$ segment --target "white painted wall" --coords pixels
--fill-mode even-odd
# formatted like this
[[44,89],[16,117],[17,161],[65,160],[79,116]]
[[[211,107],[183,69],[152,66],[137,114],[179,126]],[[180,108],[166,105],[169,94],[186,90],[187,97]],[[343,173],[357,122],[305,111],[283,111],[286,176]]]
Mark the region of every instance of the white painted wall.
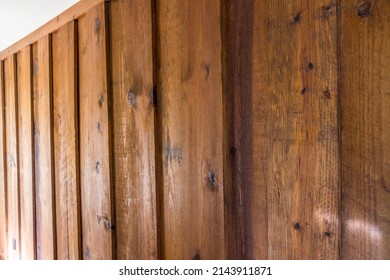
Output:
[[80,0],[0,0],[0,51],[6,48],[24,37],[58,15],[65,10],[79,1]]

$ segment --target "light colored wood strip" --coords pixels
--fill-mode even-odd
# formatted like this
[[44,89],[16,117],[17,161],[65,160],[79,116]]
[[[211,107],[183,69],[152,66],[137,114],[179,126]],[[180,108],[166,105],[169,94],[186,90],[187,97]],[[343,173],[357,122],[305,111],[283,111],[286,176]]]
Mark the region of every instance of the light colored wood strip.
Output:
[[159,56],[160,61],[158,91],[160,98],[162,141],[163,181],[163,217],[164,221],[163,236],[163,257],[167,259],[225,259],[224,243],[223,158],[223,120],[221,48],[220,1],[182,1],[160,0],[157,6],[157,16]]
[[4,74],[5,78],[4,80],[5,84],[5,118],[7,162],[7,197],[8,215],[7,219],[8,223],[8,259],[20,259],[20,248],[19,225],[20,220],[19,213],[18,168],[17,134],[17,99],[16,76],[16,58],[13,54],[5,60]]
[[106,22],[105,7],[104,3],[89,10],[84,17],[80,18],[78,23],[79,53],[79,80],[80,134],[80,175],[81,185],[82,219],[83,259],[109,259],[113,258],[112,247],[113,221],[111,207],[111,183],[109,141],[108,100],[107,62],[106,43]]
[[54,126],[55,174],[56,198],[57,245],[57,255],[58,259],[80,259],[81,249],[80,223],[81,219],[79,195],[78,148],[78,130],[77,93],[76,62],[77,54],[76,25],[73,20],[52,34],[53,52],[53,88]]
[[86,11],[93,7],[102,2],[107,2],[110,0],[82,0],[77,3],[62,13],[39,28],[28,35],[24,38],[12,45],[6,49],[0,52],[0,60],[3,60],[10,55],[19,51],[23,48],[31,44],[32,44],[71,21],[78,18],[83,15],[84,15]]
[[36,250],[35,235],[34,195],[33,168],[33,152],[32,111],[32,78],[31,47],[27,46],[17,53],[18,97],[18,107],[19,153],[19,167],[20,203],[20,211],[21,221],[20,225],[21,243],[21,259],[34,259]]
[[390,86],[390,2],[385,0],[371,1],[361,1],[341,0],[339,33],[340,47],[340,85],[342,116],[342,199],[343,204],[342,219],[342,250],[341,255],[343,259],[390,259]]
[[33,88],[34,118],[34,141],[35,163],[36,210],[37,244],[37,259],[55,259],[55,235],[53,189],[53,174],[54,174],[51,150],[52,143],[51,118],[51,94],[50,63],[51,57],[50,38],[48,34],[33,45]]
[[153,84],[152,46],[152,17],[151,2],[142,0],[132,1],[120,0],[111,2],[111,35],[113,116],[115,168],[115,195],[117,242],[117,259],[157,259],[156,199],[155,168],[154,125]]

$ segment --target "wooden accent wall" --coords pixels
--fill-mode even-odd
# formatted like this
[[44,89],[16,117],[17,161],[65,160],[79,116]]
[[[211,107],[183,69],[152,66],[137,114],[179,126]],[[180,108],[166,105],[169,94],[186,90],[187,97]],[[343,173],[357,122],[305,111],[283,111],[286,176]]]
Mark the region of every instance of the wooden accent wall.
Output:
[[372,1],[354,0],[261,1],[209,0],[184,1],[170,0],[92,0],[79,3],[0,54],[0,259],[390,259],[390,56],[390,3],[385,0]]

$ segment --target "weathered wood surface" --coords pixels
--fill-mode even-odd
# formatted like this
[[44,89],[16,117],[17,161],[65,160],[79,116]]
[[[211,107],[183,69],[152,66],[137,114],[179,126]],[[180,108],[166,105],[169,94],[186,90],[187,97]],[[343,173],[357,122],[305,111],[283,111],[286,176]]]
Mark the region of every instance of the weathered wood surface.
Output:
[[113,139],[114,151],[116,227],[117,253],[117,259],[157,259],[157,254],[156,189],[155,170],[155,149],[154,120],[155,110],[153,102],[153,72],[152,49],[152,12],[151,1],[138,0],[134,1],[118,0],[111,3],[111,35],[110,39],[112,74],[111,72],[112,86]]
[[53,157],[52,120],[52,101],[51,52],[51,38],[48,34],[32,46],[33,50],[33,92],[34,140],[35,176],[36,202],[36,213],[37,259],[56,259],[55,205]]
[[54,148],[56,200],[57,252],[58,259],[80,259],[81,255],[81,216],[80,191],[78,141],[78,99],[77,76],[77,25],[73,20],[52,34],[53,50],[53,102],[54,118],[53,122],[54,138]]
[[35,193],[33,171],[34,171],[33,150],[33,131],[32,78],[32,51],[29,45],[20,51],[17,55],[17,77],[18,99],[18,126],[19,142],[18,146],[19,158],[19,176],[20,198],[20,239],[21,259],[25,259],[29,260],[34,259],[36,255],[35,216]]
[[183,1],[160,0],[157,6],[157,21],[158,70],[159,118],[161,128],[162,154],[159,159],[163,165],[161,182],[162,186],[162,215],[158,218],[163,219],[162,234],[162,257],[169,259],[225,259],[223,181],[223,122],[221,46],[220,1]]
[[341,258],[346,259],[390,259],[390,77],[390,1],[382,0],[369,2],[361,1],[342,0],[340,8],[340,62],[341,123],[342,135],[341,139],[342,147],[342,211],[341,215],[342,227]]
[[225,152],[230,153],[228,162],[231,173],[231,184],[226,199],[231,207],[228,218],[231,245],[229,253],[231,258],[270,259],[338,259],[339,237],[339,199],[337,103],[337,45],[336,7],[324,1],[310,1],[302,3],[298,1],[259,1],[240,3],[231,1],[227,7],[227,45],[226,50],[227,64],[226,90],[228,94],[228,145]]
[[114,222],[111,205],[112,196],[111,183],[109,129],[109,88],[107,76],[108,67],[107,62],[106,38],[107,32],[106,10],[104,3],[88,11],[78,22],[79,78],[79,95],[80,135],[80,175],[81,191],[83,259],[111,259],[113,255],[112,237],[114,229]]
[[265,1],[203,0],[190,1],[94,0],[80,3],[0,54],[0,259],[157,259],[390,259],[390,121],[390,78],[390,3],[385,0],[370,1],[352,0]]

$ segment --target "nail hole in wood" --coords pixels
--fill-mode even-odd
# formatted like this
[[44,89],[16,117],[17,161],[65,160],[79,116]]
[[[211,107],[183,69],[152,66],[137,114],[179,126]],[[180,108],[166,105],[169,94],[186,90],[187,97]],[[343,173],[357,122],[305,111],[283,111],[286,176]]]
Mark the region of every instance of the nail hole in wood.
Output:
[[294,227],[295,230],[299,230],[300,228],[300,224],[299,223],[295,223],[294,226]]
[[328,89],[326,89],[323,93],[324,97],[327,99],[331,99],[331,97],[330,93]]
[[298,12],[294,17],[294,23],[299,23],[301,19],[301,12]]

